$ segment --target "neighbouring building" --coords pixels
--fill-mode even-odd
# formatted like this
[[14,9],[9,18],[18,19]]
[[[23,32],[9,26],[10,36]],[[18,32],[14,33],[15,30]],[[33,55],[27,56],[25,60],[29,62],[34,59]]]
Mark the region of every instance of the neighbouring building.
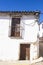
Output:
[[39,25],[39,52],[40,54],[39,55],[43,57],[43,20]]
[[43,23],[42,21],[39,25],[39,37],[43,37]]
[[38,37],[39,27],[38,23],[39,19],[39,16],[40,12],[38,11],[29,11],[31,12],[27,11],[18,11],[20,12],[16,11],[0,11],[0,60],[33,60],[38,58],[39,56],[39,43],[38,39],[37,35]]

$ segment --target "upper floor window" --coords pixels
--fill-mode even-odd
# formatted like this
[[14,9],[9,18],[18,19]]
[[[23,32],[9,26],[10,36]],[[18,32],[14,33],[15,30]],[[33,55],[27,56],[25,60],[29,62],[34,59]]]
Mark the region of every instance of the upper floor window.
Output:
[[43,34],[42,32],[42,36],[43,38]]
[[42,30],[43,28],[43,23],[42,25]]
[[11,37],[18,37],[16,38],[20,37],[20,18],[12,18],[11,29]]
[[37,35],[37,38],[39,38],[39,32]]

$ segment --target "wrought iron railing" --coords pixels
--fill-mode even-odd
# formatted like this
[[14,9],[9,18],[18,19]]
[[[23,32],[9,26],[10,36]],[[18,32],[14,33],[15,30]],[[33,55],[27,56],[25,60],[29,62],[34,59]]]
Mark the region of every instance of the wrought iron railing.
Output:
[[11,33],[10,32],[11,36],[16,37],[22,37],[22,35],[23,34],[19,33],[25,29],[21,26],[9,26],[10,31]]

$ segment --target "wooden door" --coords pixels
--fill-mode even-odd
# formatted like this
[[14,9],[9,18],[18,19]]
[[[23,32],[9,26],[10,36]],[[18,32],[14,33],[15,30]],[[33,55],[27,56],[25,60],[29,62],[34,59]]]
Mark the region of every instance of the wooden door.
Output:
[[30,58],[30,45],[28,44],[20,44],[20,60],[29,60]]
[[26,60],[29,60],[30,58],[30,48],[26,48]]

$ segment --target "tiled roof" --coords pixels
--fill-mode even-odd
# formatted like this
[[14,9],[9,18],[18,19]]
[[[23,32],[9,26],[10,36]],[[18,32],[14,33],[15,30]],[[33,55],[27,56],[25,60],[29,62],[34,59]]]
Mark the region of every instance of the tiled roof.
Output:
[[1,12],[6,13],[4,12],[9,13],[7,12],[12,13],[23,13],[21,12],[26,13],[34,13],[32,12],[36,13],[34,12],[39,13],[41,11],[0,11]]
[[40,11],[0,11],[0,14],[12,14],[10,15],[15,14],[20,14],[29,15],[33,14],[34,15],[39,15],[40,13]]

